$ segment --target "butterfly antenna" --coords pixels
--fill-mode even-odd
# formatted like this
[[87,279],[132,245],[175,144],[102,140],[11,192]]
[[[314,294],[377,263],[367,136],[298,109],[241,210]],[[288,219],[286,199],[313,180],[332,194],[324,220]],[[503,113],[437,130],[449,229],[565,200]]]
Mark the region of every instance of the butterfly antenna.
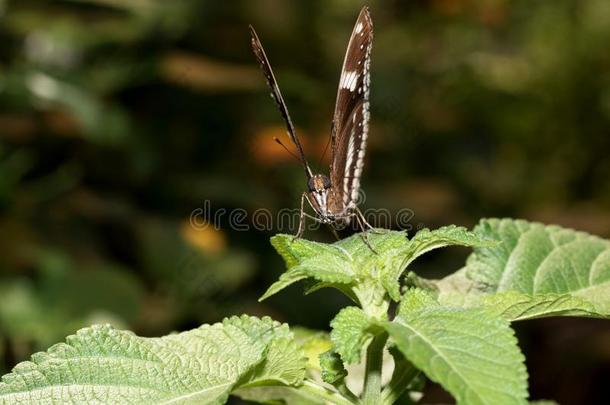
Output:
[[300,162],[300,158],[294,153],[287,148],[281,141],[281,140],[276,137],[273,137],[274,141],[284,148],[285,151],[294,158],[298,161]]
[[273,98],[279,108],[286,125],[288,135],[296,147],[299,161],[302,163],[307,179],[311,178],[313,175],[305,156],[304,152],[291,119],[289,113],[270,65],[261,43],[253,27],[250,25],[251,41],[252,49],[262,69]]

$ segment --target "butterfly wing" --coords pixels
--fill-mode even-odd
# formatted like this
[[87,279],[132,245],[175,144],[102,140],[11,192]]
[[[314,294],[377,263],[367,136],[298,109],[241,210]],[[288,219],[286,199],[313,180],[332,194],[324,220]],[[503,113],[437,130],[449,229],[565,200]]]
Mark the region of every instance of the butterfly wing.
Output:
[[250,25],[251,41],[252,49],[260,65],[265,77],[273,98],[278,106],[286,124],[288,136],[296,146],[299,157],[304,167],[308,179],[312,177],[312,172],[306,160],[302,147],[298,138],[286,105],[283,98],[273,72],[267,57],[260,41],[253,27]]
[[347,49],[341,73],[332,125],[331,136],[332,159],[330,171],[331,184],[337,196],[335,204],[339,205],[335,209],[342,212],[355,207],[360,185],[360,177],[362,173],[369,123],[370,58],[373,35],[373,27],[368,8],[364,7],[361,11],[354,27]]

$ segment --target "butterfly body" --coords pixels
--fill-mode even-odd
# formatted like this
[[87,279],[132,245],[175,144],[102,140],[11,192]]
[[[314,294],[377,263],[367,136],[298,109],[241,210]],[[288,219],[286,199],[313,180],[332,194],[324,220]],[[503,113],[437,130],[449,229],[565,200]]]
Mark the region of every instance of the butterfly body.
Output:
[[340,198],[341,193],[333,187],[329,177],[323,174],[315,174],[308,180],[308,201],[318,216],[321,222],[325,224],[330,224],[345,225],[350,223],[350,212],[343,207]]
[[297,237],[302,233],[304,217],[308,216],[303,209],[304,201],[308,202],[316,214],[315,220],[338,228],[347,225],[355,217],[361,225],[367,224],[357,207],[357,203],[360,187],[360,179],[364,165],[364,159],[369,126],[370,55],[372,46],[373,28],[368,8],[364,7],[358,16],[349,41],[340,76],[331,130],[331,163],[329,176],[313,173],[307,161],[271,67],[256,33],[251,26],[252,47],[264,73],[274,98],[286,123],[288,136],[294,144],[306,174],[308,190],[303,193],[301,201],[301,220]]

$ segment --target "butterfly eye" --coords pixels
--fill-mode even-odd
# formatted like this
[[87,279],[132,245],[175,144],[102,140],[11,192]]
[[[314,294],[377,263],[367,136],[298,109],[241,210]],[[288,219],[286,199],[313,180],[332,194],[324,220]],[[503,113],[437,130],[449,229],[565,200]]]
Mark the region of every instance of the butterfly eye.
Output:
[[330,181],[328,177],[324,176],[323,179],[323,180],[324,189],[328,189],[332,186],[331,185]]
[[314,177],[313,177],[309,179],[308,184],[308,188],[309,192],[313,192],[316,191],[316,182]]

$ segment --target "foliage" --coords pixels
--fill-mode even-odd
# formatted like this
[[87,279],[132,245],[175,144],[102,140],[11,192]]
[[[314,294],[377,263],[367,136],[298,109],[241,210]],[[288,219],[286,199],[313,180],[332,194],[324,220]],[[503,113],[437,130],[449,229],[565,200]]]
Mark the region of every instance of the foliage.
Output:
[[457,309],[436,304],[414,309],[408,305],[402,306],[395,320],[384,324],[397,346],[410,361],[431,379],[442,384],[456,399],[458,403],[469,404],[513,404],[524,403],[527,396],[527,376],[523,362],[524,358],[517,347],[515,338],[508,322],[483,309]]
[[[161,336],[242,313],[272,314],[275,320],[323,329],[347,301],[329,289],[312,299],[299,296],[295,287],[257,303],[262,290],[278,278],[283,266],[265,242],[271,234],[295,232],[290,226],[269,226],[244,232],[231,227],[227,216],[214,218],[225,209],[243,208],[250,215],[261,207],[273,213],[284,207],[295,208],[305,186],[301,169],[271,138],[284,136],[284,129],[250,51],[247,24],[253,24],[261,34],[311,164],[323,173],[328,165],[324,153],[343,52],[357,9],[346,0],[309,1],[228,2],[185,0],[0,0],[0,293],[0,373],[8,372],[18,363],[89,324],[105,323],[146,336]],[[607,0],[497,1],[438,0],[414,2],[368,1],[376,25],[372,66],[371,133],[362,183],[367,198],[361,209],[385,207],[393,214],[407,206],[416,215],[407,223],[376,224],[397,229],[433,228],[450,223],[472,226],[481,214],[520,217],[568,226],[610,238],[610,168],[608,164],[610,109],[607,39],[610,35],[610,7]],[[532,376],[534,397],[554,396],[561,402],[603,403],[603,389],[579,390],[583,386],[602,387],[607,368],[604,345],[586,344],[589,356],[556,356],[558,350],[577,350],[580,341],[599,342],[606,336],[604,323],[573,318],[552,329],[536,321],[519,326],[532,373],[546,368],[548,359],[565,359],[552,379],[544,371]],[[493,280],[479,280],[469,296],[449,289],[437,295],[444,305],[479,307],[479,300],[503,301],[508,319],[530,319],[548,314],[594,316],[597,310],[587,299],[562,292],[532,295],[527,289],[493,294]],[[414,263],[410,269],[433,280],[443,277],[461,261],[464,249],[452,249]],[[211,201],[207,229],[192,228],[189,218]],[[395,278],[383,288],[398,302],[403,292]],[[430,288],[430,280],[407,274],[407,285]],[[311,240],[328,241],[331,235],[323,229],[306,233]],[[309,279],[306,289],[312,291],[330,284]],[[572,343],[558,349],[551,342],[562,337]],[[460,284],[457,276],[444,284]]]
[[442,300],[451,301],[453,297],[464,301],[464,305],[490,307],[510,320],[527,319],[550,314],[600,316],[609,312],[610,282],[610,242],[595,236],[559,227],[521,221],[492,219],[481,221],[475,230],[481,234],[501,240],[502,244],[497,248],[479,248],[469,258],[465,267],[456,274],[464,280],[458,288],[469,294],[453,294],[454,286],[450,286],[452,277],[440,281]]
[[292,385],[301,383],[305,370],[305,360],[287,327],[267,319],[260,319],[243,316],[228,319],[218,324],[206,325],[191,331],[159,338],[140,338],[130,332],[118,331],[108,326],[96,326],[80,330],[76,335],[68,337],[66,343],[55,345],[46,352],[33,356],[32,361],[22,363],[4,378],[0,390],[0,399],[5,403],[47,403],[60,401],[73,403],[97,401],[104,403],[189,403],[208,404],[225,403],[230,392],[238,387],[264,385],[270,382]]
[[[418,382],[420,373],[443,386],[461,404],[526,404],[528,395],[525,362],[509,322],[557,315],[610,317],[605,294],[610,266],[609,241],[576,231],[517,220],[484,220],[472,231],[454,227],[441,228],[435,231],[423,230],[410,239],[402,232],[378,230],[329,244],[295,240],[280,234],[271,241],[287,263],[287,272],[263,297],[268,297],[294,282],[311,277],[322,287],[337,287],[359,305],[343,308],[331,323],[330,348],[324,335],[300,329],[296,336],[285,326],[266,318],[233,317],[216,324],[161,338],[144,338],[106,326],[93,326],[21,364],[2,379],[0,401],[27,403],[98,401],[106,403],[225,403],[230,393],[259,403],[281,400],[291,404],[319,403],[352,404],[392,404],[404,396],[415,399],[421,388]],[[448,245],[475,246],[465,268],[442,280],[430,280],[421,287],[404,286],[395,317],[387,313],[394,294],[394,283],[416,257],[434,248]],[[351,373],[344,366],[360,362],[363,356],[365,369],[361,399],[345,384]],[[383,387],[383,350],[388,347],[396,363],[391,380]],[[535,286],[526,292],[517,288],[522,286]],[[319,363],[305,356],[319,356]],[[519,280],[511,284],[502,280]]]

